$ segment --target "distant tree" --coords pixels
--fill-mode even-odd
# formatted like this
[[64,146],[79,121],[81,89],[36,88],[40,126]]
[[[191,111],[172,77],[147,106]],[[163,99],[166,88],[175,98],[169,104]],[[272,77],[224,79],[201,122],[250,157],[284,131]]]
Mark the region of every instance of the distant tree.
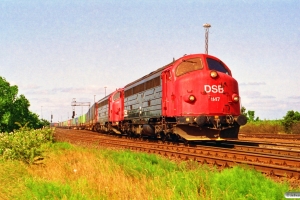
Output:
[[[9,132],[20,128],[20,124],[23,127],[26,123],[28,128],[40,128],[46,125],[45,120],[40,122],[37,115],[29,111],[30,102],[26,99],[24,95],[17,96],[18,92],[18,86],[11,86],[4,78],[0,77],[0,132]],[[18,121],[19,125],[15,123]]]
[[26,99],[24,95],[20,95],[20,97],[17,97],[13,103],[12,101],[12,107],[10,111],[11,112],[10,117],[9,129],[11,130],[18,129],[19,125],[15,124],[15,122],[19,122],[20,124],[25,125],[26,121],[27,123],[29,119],[28,119],[30,112],[28,109],[30,105],[29,101]]
[[249,110],[247,113],[247,114],[249,121],[254,121],[255,113],[255,111],[253,111]]
[[246,109],[244,106],[242,106],[241,111],[242,114],[246,116],[247,116]]
[[16,96],[18,92],[18,90],[17,86],[10,86],[10,85],[4,78],[0,77],[0,130],[1,132],[4,131],[8,130],[8,127],[10,123],[11,112],[10,111],[13,106],[13,102],[15,101]]
[[249,122],[258,121],[260,120],[259,117],[256,117],[255,119],[255,111],[252,111],[250,110],[246,112],[246,108],[243,106],[241,109],[241,113],[247,117],[247,119]]
[[300,114],[297,110],[296,112],[292,110],[291,110],[287,112],[286,116],[283,117],[282,123],[284,127],[286,133],[292,133],[292,129],[294,125],[298,122],[300,122]]

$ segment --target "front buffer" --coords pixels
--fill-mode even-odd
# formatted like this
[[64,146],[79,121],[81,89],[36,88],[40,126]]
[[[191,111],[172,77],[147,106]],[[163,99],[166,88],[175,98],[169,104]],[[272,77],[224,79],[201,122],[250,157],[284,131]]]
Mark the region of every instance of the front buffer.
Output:
[[202,128],[194,126],[178,125],[174,128],[174,132],[182,138],[187,141],[192,141],[211,140],[220,140],[237,139],[240,125],[239,127],[238,123],[235,127],[233,127],[221,130],[204,127]]
[[231,117],[224,117],[223,119],[219,117],[218,118],[210,117],[199,116],[193,120],[197,123],[189,124],[179,123],[173,127],[173,132],[181,138],[187,141],[191,141],[212,140],[219,140],[238,139],[238,135],[240,126],[246,124],[247,119],[243,114],[235,118]]

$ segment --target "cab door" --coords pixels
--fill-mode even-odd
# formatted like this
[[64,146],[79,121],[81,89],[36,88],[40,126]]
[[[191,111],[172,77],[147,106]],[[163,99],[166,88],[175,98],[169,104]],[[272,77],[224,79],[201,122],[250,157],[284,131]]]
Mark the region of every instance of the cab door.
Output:
[[162,84],[162,115],[165,116],[174,116],[174,98],[175,98],[173,90],[174,90],[174,87],[172,74],[170,70],[166,70],[161,74]]

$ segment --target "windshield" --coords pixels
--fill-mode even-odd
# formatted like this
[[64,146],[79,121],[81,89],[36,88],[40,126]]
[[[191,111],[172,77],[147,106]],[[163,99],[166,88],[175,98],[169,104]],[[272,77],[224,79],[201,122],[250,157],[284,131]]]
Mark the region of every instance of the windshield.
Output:
[[216,70],[216,71],[228,74],[230,74],[223,64],[223,63],[213,59],[209,58],[207,58],[207,63],[210,70]]
[[191,58],[193,59],[182,60],[182,62],[177,66],[176,71],[176,76],[180,76],[189,72],[196,71],[194,70],[199,70],[203,68],[203,66],[201,58]]
[[114,94],[113,99],[114,101],[120,98],[120,92],[116,92],[118,93]]

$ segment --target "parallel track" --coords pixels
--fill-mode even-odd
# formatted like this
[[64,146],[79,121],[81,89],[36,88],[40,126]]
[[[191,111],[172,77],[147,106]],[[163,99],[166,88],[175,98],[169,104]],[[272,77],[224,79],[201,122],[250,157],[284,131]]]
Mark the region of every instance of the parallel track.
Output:
[[[266,149],[272,153],[277,151],[275,150],[286,150],[286,152],[290,152],[294,154],[293,152],[297,152],[297,150],[300,154],[300,144],[298,143],[291,143],[268,141],[270,142],[262,142],[254,141],[248,140],[250,141],[240,140],[228,140],[230,141],[225,141],[218,143],[221,145],[225,145],[223,146],[229,145],[227,146],[232,146],[235,148],[239,146],[243,147],[245,146],[252,147],[252,149],[262,149],[260,150]],[[288,153],[285,155],[289,155],[289,153]],[[281,151],[279,152],[283,152],[285,151]]]
[[274,134],[262,133],[258,134],[260,133],[255,134],[257,133],[251,134],[241,133],[240,132],[239,137],[246,138],[256,138],[273,139],[282,139],[289,140],[300,141],[300,134]]

